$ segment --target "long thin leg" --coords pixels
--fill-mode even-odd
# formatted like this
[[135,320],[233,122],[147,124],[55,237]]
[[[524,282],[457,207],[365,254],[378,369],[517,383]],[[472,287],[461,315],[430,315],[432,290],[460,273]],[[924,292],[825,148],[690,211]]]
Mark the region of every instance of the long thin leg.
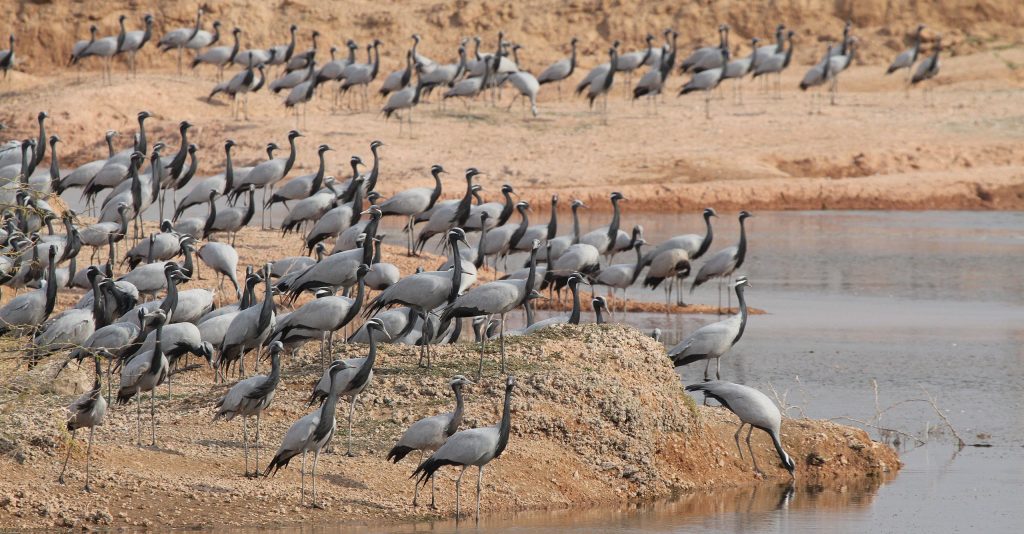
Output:
[[314,457],[312,469],[312,501],[311,505],[315,508],[323,508],[317,501],[316,496],[316,469],[320,452],[320,449],[317,449],[314,453]]
[[435,487],[436,477],[431,475],[431,501],[430,506],[432,509],[436,509],[435,494]]
[[456,494],[457,492],[456,506],[457,510],[456,515],[457,522],[461,516],[461,480],[468,466],[463,466],[463,467],[456,481]]
[[245,463],[245,476],[249,476],[250,473],[248,469],[248,448],[247,425],[247,417],[242,417],[243,435],[243,444]]
[[348,424],[348,437],[347,450],[346,455],[350,457],[354,456],[351,446],[352,442],[352,438],[353,418],[355,406],[358,396],[358,394],[352,396],[353,398],[350,407],[349,417]]
[[758,465],[756,459],[756,457],[752,448],[751,441],[752,432],[754,427],[750,424],[747,436],[746,441],[752,460],[755,472],[759,474],[763,474]]
[[300,489],[300,507],[304,502],[304,483],[306,459],[306,451],[303,451],[302,460],[302,465],[300,469],[301,476]]
[[480,465],[478,469],[477,493],[476,496],[476,521],[479,522],[480,514],[480,500],[482,488],[482,480],[483,476],[484,466]]
[[721,379],[720,375],[721,367],[721,357],[717,357],[716,359],[715,357],[716,363],[716,380],[720,380]]
[[155,387],[149,391],[151,391],[151,446],[156,447],[155,440]]
[[740,444],[740,436],[744,427],[746,423],[741,422],[741,423],[734,436],[735,441],[740,459],[743,460],[742,450]]
[[65,483],[64,479],[64,475],[68,462],[74,443],[75,434],[77,429],[72,430],[71,437],[66,456],[58,481],[61,485]]
[[90,482],[91,452],[93,442],[94,432],[94,427],[90,427],[89,433],[89,437],[87,449],[86,477],[84,491],[91,492]]
[[141,446],[141,392],[137,392],[137,444],[140,448]]
[[706,360],[706,367],[704,375],[704,379],[705,381],[709,381],[710,380],[709,375],[711,359],[709,358],[707,359]]
[[719,294],[718,311],[718,315],[722,315],[721,298],[721,288],[722,284],[721,282],[721,278],[719,278],[718,287],[719,285]]
[[[414,483],[414,498],[412,504],[415,508],[419,505],[417,503],[418,499],[418,489],[420,485],[419,483]],[[420,459],[418,464],[422,464],[425,456],[425,451],[420,450]]]
[[112,387],[111,383],[112,363],[113,358],[108,358],[108,362],[106,375],[107,381],[108,390],[107,395],[107,400],[108,406],[112,405]]
[[501,371],[503,375],[506,371],[506,366],[505,343],[504,337],[505,329],[505,313],[500,313],[500,341],[501,363]]
[[255,451],[254,476],[258,476],[259,465],[258,453],[259,455],[259,440],[260,420],[261,412],[257,412],[256,419]]
[[487,324],[489,323],[491,315],[487,315],[485,320],[483,328],[481,332],[480,347],[480,356],[477,377],[478,381],[482,375],[482,368],[484,357],[484,351],[485,349]]

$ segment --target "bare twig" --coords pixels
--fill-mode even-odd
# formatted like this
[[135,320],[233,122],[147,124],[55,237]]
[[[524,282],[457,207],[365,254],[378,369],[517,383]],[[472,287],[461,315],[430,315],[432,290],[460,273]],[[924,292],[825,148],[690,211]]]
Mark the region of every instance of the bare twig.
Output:
[[919,385],[921,389],[928,398],[927,401],[950,430],[957,440],[959,448],[962,448],[967,444],[962,438],[946,416],[938,407],[935,399],[923,386]]
[[[802,418],[806,418],[806,415],[804,411],[800,406],[787,404],[787,401],[789,392],[788,388],[781,396],[770,381],[767,385],[775,398],[776,403],[780,408],[783,415],[787,417],[790,410],[797,410]],[[799,378],[796,379],[799,383]]]
[[920,445],[926,444],[926,442],[918,437],[908,433],[894,429],[884,427],[848,416],[841,416],[828,419],[830,421],[844,420],[854,422],[877,430],[881,432],[891,433],[906,437],[915,441]]

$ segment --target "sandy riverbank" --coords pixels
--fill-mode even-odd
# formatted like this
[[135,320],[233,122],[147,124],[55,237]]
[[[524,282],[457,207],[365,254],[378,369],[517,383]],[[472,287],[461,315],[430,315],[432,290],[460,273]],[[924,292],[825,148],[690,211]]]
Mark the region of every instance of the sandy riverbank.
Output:
[[[810,96],[795,89],[807,66],[796,65],[784,74],[781,100],[759,90],[759,83],[746,82],[744,104],[733,104],[732,86],[723,85],[719,99],[712,102],[712,120],[705,119],[701,96],[676,97],[673,90],[654,114],[645,102],[629,103],[620,87],[611,99],[608,123],[587,110],[585,100],[567,98],[560,102],[546,85],[536,120],[516,106],[505,112],[511,95],[506,94],[501,108],[452,101],[442,110],[435,96],[415,110],[413,136],[398,136],[398,125],[378,114],[382,103],[373,97],[368,111],[332,110],[334,86],[323,86],[322,95],[308,106],[294,176],[316,169],[316,146],[326,142],[337,150],[328,154],[328,171],[342,181],[349,176],[348,155],[357,153],[370,162],[369,141],[383,139],[380,190],[385,196],[410,187],[430,186],[429,166],[440,162],[452,173],[445,180],[445,197],[458,197],[464,189],[462,170],[473,165],[486,173],[480,180],[488,199],[498,199],[501,184],[510,183],[542,212],[551,194],[583,199],[596,209],[607,209],[607,194],[618,189],[628,197],[628,211],[693,212],[709,205],[721,210],[836,209],[1024,209],[1024,150],[1021,142],[1024,47],[1012,46],[943,59],[943,71],[927,101],[918,89],[905,93],[901,79],[882,75],[882,64],[856,65],[843,75],[838,104],[808,114]],[[69,168],[103,156],[103,133],[110,128],[122,131],[117,147],[128,146],[137,110],[147,109],[158,116],[149,122],[151,143],[160,140],[177,147],[177,122],[186,119],[196,124],[189,139],[200,147],[198,178],[223,171],[223,141],[230,137],[240,144],[234,151],[235,165],[249,165],[265,158],[264,145],[272,141],[286,147],[285,134],[297,124],[280,103],[284,96],[261,92],[250,97],[251,120],[235,122],[224,100],[205,101],[213,82],[208,76],[178,78],[166,70],[148,70],[135,79],[116,76],[111,86],[102,85],[94,72],[40,76],[17,73],[2,87],[4,138],[35,136],[35,115],[40,109],[51,112],[50,132],[59,134],[62,167]],[[668,84],[675,90],[683,83],[677,75]]]
[[[8,474],[0,484],[0,521],[11,527],[97,526],[208,527],[219,525],[293,524],[306,522],[375,523],[449,516],[455,512],[450,470],[439,481],[438,511],[411,507],[410,460],[394,466],[382,458],[402,429],[418,418],[450,408],[453,401],[445,386],[448,376],[476,367],[476,355],[470,346],[439,347],[434,370],[417,368],[413,348],[387,346],[382,350],[374,382],[357,407],[353,458],[344,456],[344,420],[340,421],[335,453],[321,458],[319,486],[326,510],[299,508],[297,464],[271,479],[251,480],[243,477],[240,424],[210,424],[212,404],[226,387],[212,386],[208,369],[177,376],[171,400],[162,387],[157,402],[157,448],[136,447],[133,407],[114,407],[97,435],[93,470],[95,494],[81,493],[83,444],[77,441],[66,487],[55,483],[67,442],[60,418],[64,397],[38,394],[47,390],[42,377],[53,371],[46,365],[31,373],[11,374],[9,352],[3,360],[5,381],[0,409],[3,449],[0,465]],[[759,483],[748,462],[737,457],[732,441],[736,420],[722,409],[698,407],[684,395],[661,346],[630,327],[589,325],[557,328],[537,337],[516,339],[509,346],[510,371],[520,379],[514,396],[512,441],[506,453],[488,469],[482,505],[487,513],[574,507],[636,499],[653,499],[688,490],[742,486]],[[822,482],[839,477],[885,477],[900,466],[894,450],[873,442],[860,430],[820,421],[788,418],[783,425],[783,443],[798,463],[798,484]],[[321,368],[314,349],[286,360],[284,377],[274,404],[263,419],[261,462],[266,462],[290,422],[307,412],[304,401]],[[493,351],[488,352],[484,379],[467,390],[467,426],[489,425],[499,418],[501,383]],[[765,435],[755,435],[755,449],[770,480],[788,480]],[[342,351],[349,356],[365,353],[365,347],[351,346]],[[70,370],[87,382],[87,371]],[[810,466],[809,456],[825,462]]]

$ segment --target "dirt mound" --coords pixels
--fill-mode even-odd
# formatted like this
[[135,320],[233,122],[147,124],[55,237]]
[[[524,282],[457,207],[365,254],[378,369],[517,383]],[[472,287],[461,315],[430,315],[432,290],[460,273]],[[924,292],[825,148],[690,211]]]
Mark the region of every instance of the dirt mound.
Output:
[[[442,470],[438,480],[438,511],[411,508],[412,486],[408,478],[415,460],[390,465],[383,457],[406,426],[422,417],[450,409],[453,401],[445,383],[455,373],[471,374],[478,362],[474,346],[438,346],[432,371],[418,367],[415,347],[383,346],[373,381],[356,408],[353,459],[342,455],[345,436],[344,408],[340,408],[334,453],[320,457],[318,489],[327,509],[319,511],[297,506],[299,475],[297,462],[271,479],[251,480],[243,477],[239,422],[210,424],[213,403],[227,388],[210,385],[209,370],[175,376],[174,396],[167,400],[164,387],[157,393],[158,448],[136,448],[134,408],[113,407],[96,435],[93,470],[94,494],[81,493],[84,448],[76,441],[66,487],[55,483],[68,442],[61,424],[61,407],[67,399],[42,394],[10,367],[11,358],[0,359],[0,467],[6,474],[0,482],[0,522],[8,527],[101,526],[208,527],[215,525],[272,525],[314,521],[369,523],[422,520],[425,516],[449,516],[454,513],[453,469]],[[634,329],[615,325],[555,327],[536,336],[511,339],[508,345],[509,372],[519,377],[512,406],[512,438],[504,455],[488,467],[482,505],[489,512],[558,508],[666,496],[679,491],[752,485],[759,480],[731,442],[738,421],[724,409],[698,407],[684,392],[660,345]],[[798,464],[798,483],[812,485],[843,476],[881,480],[900,466],[895,453],[857,429],[811,420],[785,420],[782,441]],[[304,400],[322,371],[316,346],[285,359],[283,377],[273,404],[261,420],[262,463],[266,461],[290,423],[307,412]],[[484,378],[468,388],[465,427],[491,425],[500,418],[502,387],[495,346],[486,352]],[[769,479],[788,480],[766,435],[756,432],[753,444]],[[343,346],[340,357],[365,355],[365,346]]]
[[[23,70],[42,74],[66,63],[74,41],[88,38],[90,25],[97,24],[101,36],[117,34],[118,15],[129,14],[128,29],[140,28],[143,13],[155,14],[154,40],[170,29],[192,26],[197,6],[205,8],[207,30],[215,19],[223,23],[222,41],[230,45],[230,29],[236,25],[244,30],[243,46],[265,47],[286,42],[288,23],[297,23],[302,30],[298,51],[308,48],[310,31],[317,28],[323,35],[324,48],[334,44],[344,53],[344,41],[351,38],[363,44],[375,37],[385,41],[384,56],[401,59],[414,31],[425,37],[421,52],[440,60],[452,58],[460,38],[481,35],[491,47],[498,30],[504,30],[511,40],[521,43],[531,65],[540,65],[564,54],[570,34],[580,37],[582,55],[604,54],[611,41],[619,38],[629,50],[641,46],[645,34],[671,27],[681,32],[681,47],[686,48],[714,40],[714,25],[722,21],[733,26],[732,43],[746,51],[752,36],[770,39],[775,25],[783,22],[797,31],[796,56],[800,62],[821,54],[825,41],[839,40],[844,20],[852,20],[859,40],[861,61],[875,63],[886,61],[909,42],[909,34],[919,21],[928,24],[931,32],[941,33],[954,54],[974,52],[1021,38],[1024,15],[1017,0],[983,0],[967,4],[958,0],[929,0],[907,6],[885,0],[803,0],[736,2],[620,1],[574,0],[555,3],[541,0],[508,3],[488,0],[380,2],[357,0],[342,3],[289,0],[281,2],[157,2],[153,0],[133,0],[61,2],[1,0],[0,11],[7,14],[18,39],[17,50]],[[173,65],[174,53],[160,54],[150,48],[139,60],[142,67]]]

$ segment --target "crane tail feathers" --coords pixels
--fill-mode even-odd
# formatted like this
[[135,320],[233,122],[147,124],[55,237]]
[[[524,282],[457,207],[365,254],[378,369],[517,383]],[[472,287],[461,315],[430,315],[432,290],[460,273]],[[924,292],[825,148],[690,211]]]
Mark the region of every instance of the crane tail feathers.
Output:
[[706,354],[691,354],[681,357],[673,357],[673,365],[676,367],[688,365],[693,363],[707,359],[708,355]]
[[295,456],[295,454],[287,455],[288,451],[281,451],[271,461],[263,473],[264,477],[270,476],[276,473],[280,468],[287,467],[291,458]]
[[417,449],[406,446],[400,445],[395,445],[389,452],[386,459],[396,464],[400,461],[411,452]]
[[416,468],[410,478],[418,478],[417,484],[424,485],[431,479],[437,470],[446,465],[461,465],[456,462],[449,460],[441,459],[437,459],[431,456]]

